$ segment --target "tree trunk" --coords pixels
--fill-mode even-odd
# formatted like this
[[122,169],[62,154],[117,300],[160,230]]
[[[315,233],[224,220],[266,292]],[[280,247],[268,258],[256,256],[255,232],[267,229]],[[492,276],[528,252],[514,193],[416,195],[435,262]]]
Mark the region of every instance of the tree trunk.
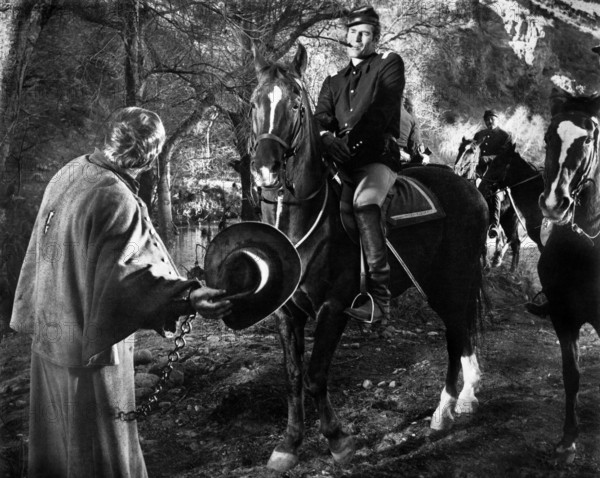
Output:
[[[19,117],[24,78],[37,41],[41,32],[51,16],[55,4],[54,0],[33,1],[29,0],[16,0],[8,4],[0,4],[0,178],[0,208],[5,210],[0,213],[4,222],[0,226],[0,303],[0,334],[8,325],[16,286],[28,241],[31,225],[24,210],[24,202],[12,200],[21,193],[20,188],[21,182],[19,160],[14,168],[7,162],[11,152],[11,141],[19,124]],[[14,177],[8,174],[9,167],[15,171]]]
[[51,16],[56,0],[44,0],[35,2],[30,0],[16,0],[7,5],[0,4],[0,133],[0,170],[4,174],[10,150],[10,140],[12,133],[18,122],[20,101],[25,74],[37,40],[42,30]]
[[157,196],[158,227],[160,235],[167,247],[171,249],[174,244],[174,227],[172,213],[172,209],[170,185],[170,158],[173,147],[164,148],[158,159],[158,173]]
[[233,128],[236,133],[236,148],[240,155],[240,161],[235,163],[234,169],[240,174],[242,197],[241,219],[255,221],[260,219],[258,205],[258,199],[254,189],[250,169],[251,158],[247,150],[247,139],[249,136],[249,122],[244,114],[238,114],[230,112],[229,115]]
[[124,39],[125,55],[124,60],[125,82],[125,106],[137,106],[138,102],[137,94],[139,85],[139,58],[140,52],[139,43],[140,33],[139,5],[138,0],[126,0],[122,5],[123,10],[121,14],[124,19],[125,24]]
[[[124,61],[125,83],[125,106],[138,106],[138,94],[140,79],[140,51],[141,25],[139,14],[139,4],[138,0],[125,0],[120,7],[120,15],[123,20],[125,25],[125,29],[123,33],[123,39],[125,51]],[[140,185],[138,194],[147,206],[149,212],[152,212],[152,199],[157,177],[156,176],[153,168],[141,174],[139,179]]]
[[170,163],[172,154],[182,137],[192,131],[201,119],[208,106],[203,103],[199,108],[194,111],[190,116],[181,123],[172,135],[168,137],[158,159],[157,210],[158,214],[159,234],[169,249],[174,245],[174,227],[172,213],[172,207],[170,185]]

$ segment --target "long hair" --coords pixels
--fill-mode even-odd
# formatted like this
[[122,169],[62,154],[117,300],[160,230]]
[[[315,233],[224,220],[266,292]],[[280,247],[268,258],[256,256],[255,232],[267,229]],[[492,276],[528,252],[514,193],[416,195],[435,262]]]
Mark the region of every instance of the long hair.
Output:
[[104,152],[113,163],[121,168],[128,169],[143,169],[150,165],[158,156],[164,144],[166,136],[165,129],[159,116],[154,112],[137,107],[129,107],[118,110],[110,120],[104,140]]

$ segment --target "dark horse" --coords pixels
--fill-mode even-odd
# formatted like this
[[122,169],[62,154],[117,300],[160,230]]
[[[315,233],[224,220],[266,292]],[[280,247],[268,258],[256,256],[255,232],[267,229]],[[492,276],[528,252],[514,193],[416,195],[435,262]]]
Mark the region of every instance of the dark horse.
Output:
[[573,460],[575,453],[575,442],[578,435],[578,422],[576,414],[576,405],[580,379],[578,349],[579,329],[587,321],[600,333],[600,172],[599,159],[600,137],[600,95],[575,97],[567,92],[554,88],[551,99],[551,120],[546,133],[545,188],[539,199],[539,204],[544,215],[553,225],[550,235],[541,254],[538,269],[541,284],[549,302],[549,312],[560,343],[562,358],[563,379],[566,396],[566,413],[562,438],[556,450],[567,462]]
[[[333,409],[328,396],[328,373],[336,348],[349,319],[342,313],[359,290],[360,256],[358,246],[347,236],[340,219],[339,199],[334,192],[334,182],[321,155],[321,141],[302,80],[307,60],[306,50],[300,45],[290,65],[267,63],[258,52],[254,53],[258,84],[252,96],[252,130],[256,147],[251,165],[256,185],[262,188],[262,216],[264,221],[274,225],[287,234],[296,247],[302,260],[303,274],[300,285],[291,300],[275,313],[284,353],[284,362],[288,380],[288,423],[283,439],[272,453],[268,466],[279,471],[287,470],[296,465],[304,433],[304,390],[314,399],[319,414],[320,429],[336,462],[347,463],[355,451],[355,438],[344,430]],[[454,413],[472,413],[477,406],[476,392],[481,378],[473,342],[476,332],[480,309],[481,275],[480,256],[487,224],[487,210],[481,196],[473,186],[447,169],[416,165],[405,173],[416,178],[434,191],[443,205],[446,218],[402,229],[389,237],[428,296],[429,303],[445,322],[449,357],[445,386],[431,423],[434,429],[447,429],[452,425]],[[316,318],[313,349],[306,369],[304,363],[304,329],[308,317]],[[393,263],[392,293],[396,296],[411,286],[410,278]],[[462,366],[464,385],[459,395],[457,380]]]
[[[512,252],[512,259],[511,270],[515,271],[519,261],[521,241],[518,230],[519,217],[509,199],[508,195],[504,194],[501,205],[500,218],[500,225],[506,237],[506,242],[499,234],[496,238],[494,255],[490,260],[487,244],[482,254],[484,262],[486,268],[499,266],[509,246]],[[492,207],[492,196],[498,190],[492,190],[482,180],[487,170],[488,165],[481,160],[479,144],[473,139],[467,139],[463,137],[460,145],[454,167],[454,172],[460,176],[465,178],[478,186],[490,208]]]
[[[516,146],[513,144],[487,164],[479,189],[486,195],[486,190],[494,194],[505,191],[506,199],[503,203],[501,223],[511,244],[513,255],[511,269],[515,270],[519,260],[521,240],[518,233],[518,223],[522,221],[528,236],[541,250],[543,246],[540,236],[543,216],[538,204],[538,199],[544,188],[542,173],[526,160],[516,151]],[[503,221],[505,215],[509,216],[506,227]],[[504,211],[509,208],[510,206],[511,211]]]

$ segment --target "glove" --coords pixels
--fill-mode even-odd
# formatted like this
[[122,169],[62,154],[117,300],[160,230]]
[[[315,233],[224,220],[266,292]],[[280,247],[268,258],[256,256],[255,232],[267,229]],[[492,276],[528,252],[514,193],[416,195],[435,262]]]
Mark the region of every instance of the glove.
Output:
[[326,154],[334,161],[338,163],[342,164],[347,161],[350,157],[350,151],[346,143],[341,139],[335,137],[332,133],[328,132],[322,136],[322,141]]

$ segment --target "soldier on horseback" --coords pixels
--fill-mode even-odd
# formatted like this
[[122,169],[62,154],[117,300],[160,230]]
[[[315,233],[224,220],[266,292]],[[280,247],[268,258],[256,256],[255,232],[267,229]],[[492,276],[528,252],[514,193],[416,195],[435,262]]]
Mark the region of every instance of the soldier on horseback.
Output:
[[[315,117],[319,124],[324,150],[329,157],[339,165],[341,173],[355,185],[353,201],[354,212],[369,270],[369,291],[376,302],[372,321],[385,320],[389,315],[391,293],[389,289],[390,269],[388,261],[382,207],[400,166],[399,137],[401,101],[405,83],[403,60],[397,53],[376,53],[376,46],[380,36],[380,24],[378,15],[371,6],[356,9],[350,12],[347,18],[347,52],[351,63],[336,74],[325,79],[320,92]],[[360,320],[369,320],[371,316],[371,305],[367,303],[359,307],[346,309],[347,314]]]
[[408,97],[404,97],[401,112],[400,134],[398,140],[400,148],[401,162],[408,163],[427,164],[429,160],[428,156],[431,152],[426,149],[421,139],[421,134],[419,125],[414,113],[412,103]]
[[[498,115],[495,110],[486,110],[484,113],[484,121],[486,128],[478,132],[474,135],[474,139],[480,146],[480,159],[483,163],[487,164],[493,160],[496,156],[508,148],[512,143],[512,138],[510,134],[498,126]],[[494,191],[490,191],[488,185],[484,184],[480,185],[480,189],[488,201],[490,208],[490,214],[492,218],[489,235],[492,239],[499,235],[500,227],[500,218],[501,212],[502,196]]]

